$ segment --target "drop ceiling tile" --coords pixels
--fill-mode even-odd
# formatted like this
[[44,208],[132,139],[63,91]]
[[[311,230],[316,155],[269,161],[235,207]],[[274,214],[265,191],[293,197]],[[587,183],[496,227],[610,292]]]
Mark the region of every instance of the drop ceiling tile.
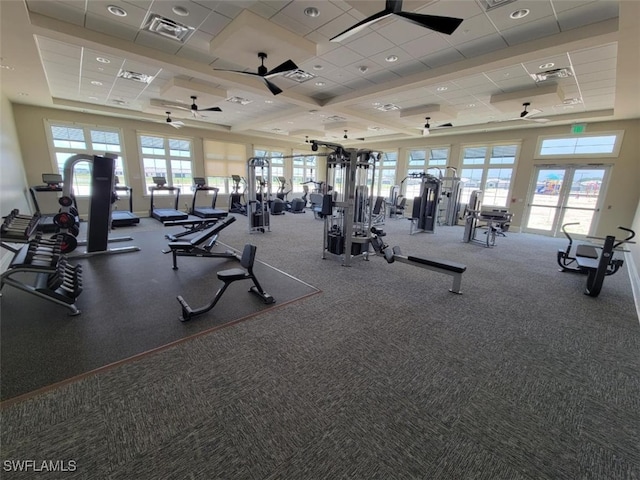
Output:
[[[328,39],[332,38],[337,35],[359,22],[364,18],[352,15],[353,9],[348,12],[344,13],[332,20],[316,29],[315,31],[321,34]],[[335,42],[331,42],[332,45],[341,45],[341,43]]]
[[232,20],[232,19],[217,12],[213,12],[208,16],[200,26],[199,30],[203,32],[214,36],[220,33]]
[[[498,8],[492,9],[486,13],[491,20],[500,31],[514,28],[523,27],[528,23],[537,22],[543,19],[547,22],[555,23],[554,11],[549,1],[531,0],[520,0]],[[510,14],[517,10],[529,10],[529,14],[522,18],[518,19],[511,19]]]
[[578,79],[578,81],[581,86],[587,84],[595,82],[607,82],[612,83],[611,81],[616,79],[616,70],[612,69],[597,72],[581,74]]
[[414,63],[408,63],[401,65],[391,67],[391,71],[402,77],[408,76],[424,72],[430,69],[429,67],[419,61]]
[[305,24],[301,23],[290,17],[279,13],[271,17],[269,21],[301,36],[305,36],[314,30],[313,28]]
[[536,86],[535,81],[530,77],[528,78],[520,78],[506,79],[499,81],[495,82],[499,90],[503,92],[506,92],[528,88],[532,88]]
[[[171,1],[157,1],[152,4],[150,10],[152,12],[179,23],[196,28],[203,23],[211,12],[211,9],[197,3],[185,0],[175,0]],[[185,16],[179,15],[173,12],[174,7],[179,7],[184,9],[189,13]]]
[[395,44],[398,45],[419,39],[420,38],[430,34],[431,31],[420,26],[398,19],[392,19],[385,25],[376,30],[376,32]]
[[607,59],[586,63],[574,64],[574,70],[579,79],[582,74],[595,73],[607,70],[615,70],[617,65],[616,59]]
[[380,52],[394,47],[394,44],[381,35],[376,32],[372,32],[361,36],[345,45],[347,48],[356,52],[364,57],[368,57],[376,54]]
[[[525,69],[528,74],[534,74],[543,71],[561,68],[570,68],[571,62],[567,54],[563,52],[563,54],[543,58],[530,61],[523,64]],[[549,67],[545,67],[544,64],[552,63],[554,65]]]
[[456,49],[466,58],[472,58],[499,50],[508,46],[503,37],[498,34],[493,34],[480,38],[476,39],[473,41],[456,45]]
[[249,10],[267,19],[271,17],[284,7],[290,0],[282,0],[280,1],[271,1],[267,2],[263,1],[259,1],[248,7]]
[[442,51],[446,49],[450,49],[451,45],[445,40],[443,36],[433,33],[408,42],[401,45],[400,48],[416,59],[423,58],[423,57],[432,53]]
[[564,31],[586,25],[618,16],[618,2],[610,1],[600,1],[589,3],[579,7],[557,13],[557,19],[562,31]]
[[[368,75],[365,78],[367,81],[376,84],[382,84],[396,80],[402,77],[391,71],[385,70],[381,70]],[[349,85],[353,88],[360,88],[360,86],[356,84],[352,84],[354,85]]]
[[496,28],[484,14],[481,14],[465,19],[454,33],[448,36],[443,35],[447,42],[454,46],[461,44],[468,43],[480,38],[498,33]]
[[493,82],[497,82],[514,79],[526,79],[530,80],[531,78],[528,71],[524,68],[522,64],[517,64],[512,66],[490,71],[485,72],[484,74],[487,78]]
[[494,87],[493,83],[489,80],[485,74],[477,74],[469,76],[457,78],[451,82],[462,88],[478,87],[481,88],[492,88]]
[[[218,1],[212,2],[216,4],[214,8],[215,11],[231,19],[233,19],[239,15],[244,9],[249,7],[255,3],[253,0],[242,0],[226,1]],[[209,2],[203,0],[199,0],[196,2],[204,6],[208,6]]]
[[441,16],[447,16],[459,18],[468,18],[479,15],[484,14],[484,12],[480,6],[475,2],[471,2],[467,0],[445,0],[447,1],[431,2],[424,2],[427,4],[419,7],[414,11],[417,13]]
[[364,57],[363,56],[348,48],[343,46],[340,47],[324,55],[324,58],[331,63],[337,66],[341,67],[352,64],[359,61],[362,61]]
[[94,13],[87,13],[86,18],[85,27],[91,30],[127,40],[134,41],[139,31],[138,27],[136,27],[122,23],[114,22],[110,19],[103,16],[92,14]]
[[[122,0],[91,0],[87,2],[87,13],[102,17],[110,22],[116,24],[127,25],[134,28],[139,29],[142,25],[148,11],[133,4],[123,2]],[[123,17],[118,17],[110,13],[106,8],[112,5],[119,7],[123,9],[127,12],[127,15]]]
[[44,53],[51,52],[57,55],[65,56],[75,58],[80,54],[82,47],[58,41],[42,36],[36,36],[36,38],[39,50]]
[[[277,19],[282,15],[289,17],[293,21],[305,26],[311,31],[316,29],[324,25],[343,14],[345,12],[337,6],[325,0],[299,0],[289,3],[276,14],[271,20],[277,23]],[[317,7],[319,14],[317,17],[311,17],[304,14],[305,8]]]

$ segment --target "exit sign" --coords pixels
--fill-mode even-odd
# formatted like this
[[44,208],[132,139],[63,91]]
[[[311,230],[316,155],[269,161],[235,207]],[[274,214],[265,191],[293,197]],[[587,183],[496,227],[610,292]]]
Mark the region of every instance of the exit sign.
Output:
[[574,134],[581,134],[585,132],[586,130],[586,124],[573,124],[571,128],[571,133]]

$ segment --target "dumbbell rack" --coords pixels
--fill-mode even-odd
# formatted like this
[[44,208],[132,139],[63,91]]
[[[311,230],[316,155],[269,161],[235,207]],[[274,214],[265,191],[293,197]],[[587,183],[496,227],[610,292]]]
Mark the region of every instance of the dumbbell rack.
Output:
[[[12,252],[14,256],[8,268],[1,276],[0,290],[7,284],[38,297],[63,306],[71,311],[70,315],[75,316],[81,313],[75,304],[76,299],[82,291],[82,269],[80,265],[71,265],[61,252],[62,238],[43,239],[41,232],[37,232],[34,238],[30,240],[31,234],[27,229],[22,236],[4,234],[9,232],[9,227],[5,224],[14,222],[17,217],[9,215],[5,219],[2,231],[2,247]],[[25,243],[17,249],[8,243],[15,244]]]

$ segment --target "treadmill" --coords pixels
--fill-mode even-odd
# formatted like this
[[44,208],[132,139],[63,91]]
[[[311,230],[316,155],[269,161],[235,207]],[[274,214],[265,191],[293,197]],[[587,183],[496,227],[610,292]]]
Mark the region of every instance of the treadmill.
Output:
[[[166,186],[166,178],[159,176],[152,178],[156,186],[149,187],[150,193],[150,216],[162,222],[188,219],[188,214],[185,213],[178,210],[180,190],[180,187]],[[175,195],[174,209],[166,208],[155,208],[154,201],[154,192],[159,191],[166,191]]]
[[135,225],[140,223],[140,218],[133,213],[133,189],[128,186],[122,186],[118,185],[119,181],[118,177],[115,175],[115,186],[114,188],[115,192],[126,192],[127,196],[128,196],[129,210],[112,210],[111,215],[111,224],[112,228],[130,226]]
[[[59,174],[42,174],[42,180],[45,185],[34,186],[30,187],[29,190],[35,207],[36,213],[40,214],[40,220],[37,229],[45,233],[55,233],[59,228],[54,224],[53,219],[59,210],[58,199],[61,195],[63,191],[63,177]],[[49,213],[44,213],[38,201],[38,195],[56,193],[55,205],[56,211]],[[72,197],[77,217],[77,205],[75,196]]]
[[[194,177],[195,190],[194,191],[191,212],[191,214],[201,218],[209,219],[208,218],[220,219],[228,216],[228,212],[220,209],[216,209],[215,206],[219,189],[215,187],[209,187],[206,183],[205,177]],[[211,206],[197,206],[196,204],[198,192],[211,191],[213,192]]]

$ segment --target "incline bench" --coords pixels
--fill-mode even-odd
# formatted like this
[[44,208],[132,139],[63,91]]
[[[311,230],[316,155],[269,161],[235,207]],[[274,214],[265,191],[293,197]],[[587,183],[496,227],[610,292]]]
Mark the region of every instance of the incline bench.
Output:
[[209,228],[205,229],[200,233],[189,240],[185,240],[173,241],[168,244],[170,250],[163,250],[163,254],[172,253],[173,259],[173,270],[178,269],[177,264],[177,256],[184,256],[213,257],[222,257],[239,259],[238,255],[232,251],[218,252],[212,252],[211,249],[216,243],[220,232],[232,223],[236,221],[236,217],[230,216],[223,220],[219,221]]
[[390,251],[380,237],[385,235],[383,231],[372,227],[373,236],[371,240],[371,243],[376,253],[382,253],[389,264],[395,261],[412,265],[418,267],[449,275],[453,277],[453,281],[452,288],[448,291],[458,294],[462,294],[461,289],[462,275],[466,270],[466,265],[450,261],[412,256],[402,256],[400,248],[396,246]]

